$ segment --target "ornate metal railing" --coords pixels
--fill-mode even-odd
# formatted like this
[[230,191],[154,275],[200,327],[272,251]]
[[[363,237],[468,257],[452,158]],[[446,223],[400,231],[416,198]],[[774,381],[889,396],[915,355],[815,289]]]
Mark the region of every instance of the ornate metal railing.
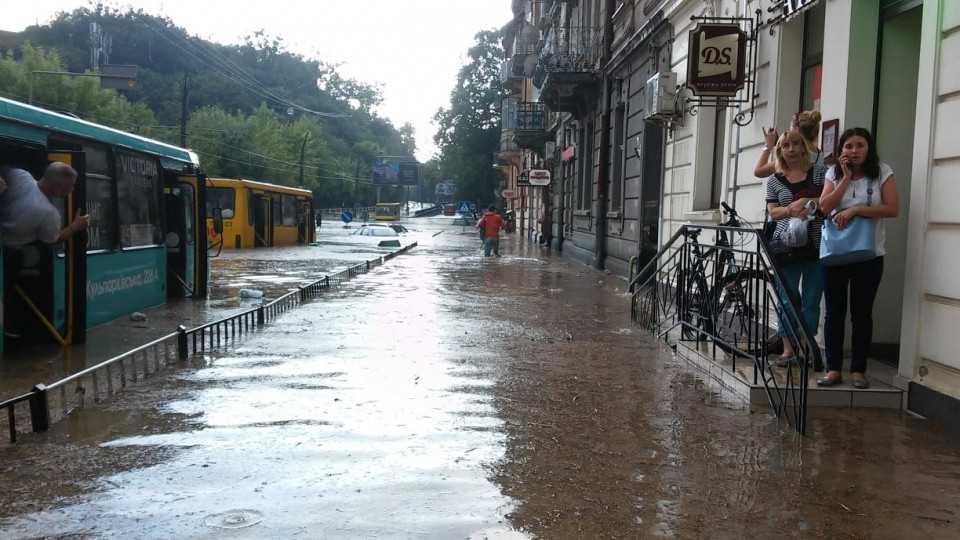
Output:
[[398,255],[405,253],[418,244],[412,243],[387,255],[356,265],[303,286],[270,302],[228,317],[189,329],[181,325],[177,331],[48,385],[38,384],[28,393],[0,402],[0,410],[6,409],[10,442],[16,442],[18,418],[25,425],[28,420],[33,432],[47,431],[52,423],[68,415],[72,411],[103,402],[126,388],[190,357],[227,346],[289,311],[358,275],[366,273]]
[[[803,435],[805,429],[809,369],[823,369],[820,349],[803,319],[796,295],[784,293],[782,272],[774,264],[760,233],[755,229],[718,226],[695,227],[684,224],[665,245],[653,260],[642,269],[631,282],[632,301],[631,316],[636,323],[672,345],[716,364],[729,375],[743,379],[745,383],[762,388],[775,416],[789,422]],[[783,332],[794,341],[797,361],[780,366],[770,350],[779,341],[776,328],[779,320]],[[711,232],[717,241],[711,244],[700,244],[698,235]]]
[[534,85],[540,89],[548,73],[568,73],[595,72],[602,52],[601,41],[602,34],[599,28],[593,27],[563,27],[551,26],[547,31],[540,51],[538,64],[534,76]]

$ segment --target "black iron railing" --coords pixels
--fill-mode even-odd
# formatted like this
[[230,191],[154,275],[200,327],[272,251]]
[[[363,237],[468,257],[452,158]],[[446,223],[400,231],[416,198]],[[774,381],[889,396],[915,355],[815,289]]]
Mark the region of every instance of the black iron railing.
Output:
[[[634,322],[677,347],[715,363],[732,376],[746,377],[746,382],[763,388],[775,416],[791,423],[801,435],[805,430],[809,369],[823,369],[820,349],[803,319],[796,294],[784,294],[782,273],[774,263],[757,229],[719,226],[694,227],[684,224],[646,267],[640,270],[631,283],[632,298],[631,315]],[[784,333],[794,341],[797,361],[779,366],[770,349],[778,342],[777,327],[778,320]],[[699,234],[712,234],[717,240],[711,244],[700,243]]]
[[418,244],[412,243],[382,257],[361,263],[303,286],[268,303],[255,307],[232,316],[189,329],[181,325],[177,331],[48,385],[38,384],[28,393],[0,402],[0,410],[6,409],[10,442],[16,442],[18,420],[23,424],[29,423],[33,432],[46,431],[56,421],[77,410],[105,401],[128,386],[150,377],[160,371],[192,356],[225,347],[289,311],[358,275],[366,273],[398,255],[405,253]]

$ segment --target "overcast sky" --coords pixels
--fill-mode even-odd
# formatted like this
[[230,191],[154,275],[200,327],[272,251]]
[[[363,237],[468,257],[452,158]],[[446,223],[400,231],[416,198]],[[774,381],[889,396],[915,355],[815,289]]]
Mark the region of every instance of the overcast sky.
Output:
[[[399,127],[409,121],[417,131],[418,158],[423,162],[437,151],[431,140],[436,130],[431,119],[438,108],[449,106],[449,95],[477,31],[502,27],[511,17],[510,0],[270,0],[256,3],[236,0],[134,0],[120,2],[107,0],[102,4],[117,7],[131,6],[151,14],[166,16],[189,33],[222,44],[238,44],[244,37],[262,29],[271,37],[281,37],[290,51],[331,63],[343,63],[338,72],[343,76],[368,83],[381,83],[384,103],[378,112]],[[0,21],[0,30],[19,31],[31,24],[46,24],[59,12],[90,5],[89,0],[28,0],[6,2]]]

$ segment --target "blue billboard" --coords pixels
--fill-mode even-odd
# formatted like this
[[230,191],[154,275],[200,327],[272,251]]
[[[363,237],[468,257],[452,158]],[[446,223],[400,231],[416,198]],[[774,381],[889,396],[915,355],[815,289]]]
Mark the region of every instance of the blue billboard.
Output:
[[419,163],[415,160],[411,158],[406,159],[400,158],[377,158],[374,163],[373,168],[373,184],[378,185],[419,185]]

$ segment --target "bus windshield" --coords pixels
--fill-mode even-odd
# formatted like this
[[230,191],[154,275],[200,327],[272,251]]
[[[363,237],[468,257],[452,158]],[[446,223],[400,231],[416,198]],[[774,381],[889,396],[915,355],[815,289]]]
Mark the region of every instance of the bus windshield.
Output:
[[377,203],[375,207],[375,216],[376,220],[395,220],[398,215],[399,203]]
[[207,189],[206,217],[209,219],[213,217],[213,208],[218,207],[222,208],[224,219],[232,219],[235,212],[235,189],[231,187],[213,187]]

